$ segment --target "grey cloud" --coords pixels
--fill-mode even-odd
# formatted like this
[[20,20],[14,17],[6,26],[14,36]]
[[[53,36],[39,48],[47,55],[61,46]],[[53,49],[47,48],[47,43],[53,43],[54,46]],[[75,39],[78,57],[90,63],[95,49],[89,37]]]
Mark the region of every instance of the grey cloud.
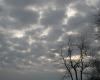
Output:
[[4,1],[7,5],[15,7],[13,6],[17,7],[15,6],[20,7],[25,7],[31,5],[37,6],[41,6],[46,5],[50,3],[54,3],[56,6],[60,8],[61,6],[62,8],[66,6],[66,4],[72,3],[74,0],[4,0]]
[[4,34],[0,33],[0,46],[1,44],[0,51],[1,53],[7,50],[8,50],[9,45],[7,44],[7,40]]
[[55,26],[51,28],[53,29],[51,31],[45,39],[46,40],[50,42],[57,41],[60,35],[61,36],[63,32],[62,29],[62,27],[60,26]]
[[75,8],[78,12],[79,13],[83,12],[81,13],[85,14],[90,13],[91,14],[92,13],[93,14],[95,10],[96,12],[96,7],[91,6],[93,5],[89,6],[86,2],[87,1],[79,1],[81,0],[77,1],[76,3],[73,3],[73,8]]
[[56,3],[57,8],[66,8],[64,7],[70,3],[69,1],[71,0],[65,1],[67,0],[55,0],[55,5]]
[[[81,0],[66,0],[64,3],[64,0],[4,0],[5,5],[1,6],[0,9],[0,30],[2,31],[0,34],[0,46],[1,44],[0,51],[0,66],[8,68],[6,67],[9,67],[10,69],[11,66],[15,68],[19,63],[22,64],[23,64],[22,60],[24,59],[29,61],[30,59],[34,63],[41,64],[37,60],[38,57],[43,56],[47,54],[49,49],[54,49],[61,45],[62,43],[59,42],[58,44],[57,40],[58,38],[63,36],[64,33],[70,30],[77,30],[85,28],[87,28],[87,24],[91,25],[92,21],[94,18],[93,16],[96,10],[93,8],[87,5],[86,6],[86,2]],[[43,27],[40,26],[38,29],[33,29],[25,32],[25,36],[21,38],[11,38],[12,35],[9,34],[5,32],[5,33],[1,30],[1,27],[3,27],[3,29],[12,31],[12,27],[15,30],[20,28],[24,30],[27,27],[34,24],[37,24],[39,15],[39,12],[37,12],[30,10],[24,9],[28,6],[38,6],[42,8],[43,6],[47,5],[49,4],[49,8],[43,11],[43,17],[40,22]],[[68,20],[68,24],[64,25],[62,25],[63,18],[65,17],[65,7],[67,7],[71,4],[75,5],[72,7],[77,10],[78,13],[74,16],[69,18]],[[48,28],[49,26],[51,29],[47,36],[41,38],[39,37],[44,30]],[[29,36],[31,36],[33,40],[36,40],[30,46],[27,41]],[[50,8],[50,6],[49,2],[54,3],[54,6],[58,8],[54,10]],[[32,50],[29,52],[24,52],[23,54],[22,50],[26,50],[25,51],[29,48]],[[63,42],[67,38],[66,35],[63,38]],[[35,55],[35,58],[31,58],[29,57],[33,55]],[[2,79],[5,80],[9,80],[3,77]],[[8,78],[10,79],[15,80],[15,78]],[[84,17],[81,13],[84,13],[85,15]],[[15,49],[13,51],[11,48],[11,47]],[[12,18],[16,21],[11,20]],[[47,63],[48,67],[50,64]],[[17,46],[13,46],[16,44],[17,44]],[[26,80],[32,80],[30,79],[26,78],[28,79]],[[62,30],[64,27],[64,31]],[[45,41],[44,43],[41,41]],[[11,42],[12,44],[8,43]],[[38,25],[35,26],[38,27]],[[1,33],[3,32],[3,34]],[[1,79],[1,75],[0,77]],[[11,27],[11,30],[10,29]],[[7,57],[9,58],[6,58]]]
[[64,0],[60,1],[62,0],[4,0],[5,3],[11,6],[13,6],[17,7],[15,6],[19,7],[23,7],[31,5],[38,6],[47,5],[49,3],[56,3],[54,4],[58,5],[59,8],[59,5],[62,6],[64,6],[66,2],[67,3],[72,2],[69,0],[68,1]]
[[72,2],[72,8],[76,10],[78,13],[76,13],[76,15],[69,18],[68,20],[68,24],[67,25],[63,25],[63,26],[67,31],[70,30],[82,30],[82,29],[87,27],[87,25],[91,25],[89,26],[93,25],[95,19],[95,15],[97,11],[96,8],[95,8],[92,6],[88,6],[86,2],[84,1],[77,0],[77,2],[76,0],[73,4]]
[[[14,48],[20,50],[26,50],[27,49],[29,45],[26,41],[27,40],[23,40],[26,38],[22,39],[19,39],[15,38],[13,39],[9,39],[13,45],[10,46],[13,46],[15,44]],[[8,42],[8,44],[9,44],[9,43]]]
[[69,27],[70,30],[75,29],[82,27],[83,27],[83,24],[84,26],[87,22],[88,24],[87,20],[88,22],[87,17],[79,16],[80,15],[73,17],[68,20],[68,25],[66,26],[70,26],[66,28],[68,29]]
[[96,7],[100,10],[100,1],[98,0]]
[[45,0],[40,1],[42,0],[4,0],[5,3],[9,5],[15,7],[13,6],[17,7],[15,6],[20,7],[25,7],[31,5],[38,6],[47,4],[47,3],[51,1]]
[[2,6],[0,6],[0,13],[4,11],[2,10],[4,10]]
[[30,0],[4,0],[5,3],[9,5],[18,6],[25,6],[30,3]]
[[17,9],[13,10],[10,12],[10,16],[15,18],[19,25],[20,24],[24,25],[28,25],[32,24],[37,23],[38,17],[39,16],[37,12],[34,12],[30,10],[26,10],[22,9],[21,10],[19,9],[15,10]]
[[54,0],[55,3],[58,8],[66,8],[68,5],[78,1],[79,0]]
[[60,10],[56,10],[52,11],[54,10],[48,10],[45,14],[44,12],[43,19],[41,19],[41,23],[44,25],[55,25],[63,23],[62,22],[63,17],[64,19],[65,10],[61,9]]
[[0,26],[4,28],[8,28],[9,30],[9,28],[14,29],[22,29],[22,27],[26,28],[25,27],[30,25],[35,24],[38,22],[38,18],[39,16],[38,12],[33,11],[24,9],[7,9],[9,10],[4,9],[4,10],[0,12]]
[[45,46],[41,43],[36,43],[31,46],[32,50],[32,53],[36,55],[36,56],[40,56],[44,54],[46,54],[46,46],[44,47]]
[[[67,31],[70,30],[82,30],[84,28],[89,27],[89,25],[92,26],[94,22],[95,18],[95,12],[85,12],[85,13],[84,17],[83,15],[79,13],[75,15],[75,16],[68,19],[68,21],[67,25],[63,25],[63,26]],[[80,12],[80,11],[79,10],[79,12]]]

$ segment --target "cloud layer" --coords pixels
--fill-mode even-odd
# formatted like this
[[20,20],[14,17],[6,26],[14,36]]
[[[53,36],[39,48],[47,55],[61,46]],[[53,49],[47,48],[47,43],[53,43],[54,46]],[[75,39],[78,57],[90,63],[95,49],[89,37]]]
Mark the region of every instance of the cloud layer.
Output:
[[54,59],[57,55],[58,54],[54,54],[51,58],[50,55],[51,55],[49,51],[49,50],[57,48],[62,42],[66,41],[67,35],[72,32],[75,34],[82,30],[86,30],[87,26],[91,26],[94,20],[94,16],[98,10],[100,6],[99,7],[100,1],[98,0],[52,0],[0,0],[0,68],[12,68],[25,70],[42,71],[40,70],[49,71],[58,71],[52,65],[56,63],[51,64]]

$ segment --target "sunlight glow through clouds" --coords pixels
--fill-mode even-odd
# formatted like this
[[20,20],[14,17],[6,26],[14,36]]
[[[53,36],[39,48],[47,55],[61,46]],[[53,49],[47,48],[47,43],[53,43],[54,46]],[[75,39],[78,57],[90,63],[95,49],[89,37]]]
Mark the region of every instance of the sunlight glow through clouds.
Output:
[[17,38],[23,38],[25,36],[25,32],[21,31],[18,31],[16,30],[11,33],[13,34],[12,37]]
[[9,37],[14,38],[19,38],[19,39],[24,37],[25,35],[25,31],[23,30],[16,30],[14,29],[10,30],[12,29],[7,29],[1,28],[0,30],[2,30],[0,31],[4,33],[2,34],[9,35]]
[[38,12],[39,11],[47,10],[49,6],[47,5],[43,5],[45,6],[40,7],[42,6],[29,6],[25,8],[27,9]]
[[39,17],[38,22],[40,25],[41,22],[41,18],[42,20],[44,11],[39,11]]
[[[80,60],[80,55],[74,55],[70,58],[74,61],[76,61]],[[91,56],[87,56],[82,59],[85,61],[87,61],[92,58]],[[71,59],[68,57],[64,59],[69,60]]]
[[65,69],[57,69],[57,73],[58,72],[62,73],[66,71]]
[[61,55],[59,53],[55,53],[55,57],[59,57]]
[[70,18],[74,16],[78,13],[77,10],[76,11],[73,7],[73,4],[71,4],[67,7],[65,15],[66,17],[65,19],[64,17],[63,24],[67,24],[69,18]]
[[39,56],[37,60],[41,61],[43,64],[52,62],[54,60],[50,58],[49,58],[46,56],[40,56],[40,58]]
[[78,35],[80,33],[72,31],[69,31],[65,33],[68,35]]
[[[80,55],[75,55],[70,58],[73,60],[75,60],[76,61],[80,59]],[[69,57],[68,57],[64,59],[68,60],[70,59]]]
[[70,6],[67,8],[66,14],[68,18],[75,16],[77,13],[77,11],[76,10],[72,8],[72,5],[68,5]]
[[97,26],[95,29],[94,27],[95,32],[98,32],[99,30]]
[[37,41],[34,39],[33,40],[31,36],[30,35],[27,41],[29,44],[30,45],[31,45]]
[[57,41],[59,41],[57,42],[63,41],[62,36],[60,36]]
[[95,44],[96,43],[100,42],[98,40],[94,40]]
[[45,29],[40,36],[40,37],[47,36],[52,28],[50,27],[49,27]]
[[57,41],[59,41],[57,42],[63,41],[63,37],[67,35],[68,36],[74,35],[75,36],[79,34],[77,31],[67,31],[69,32],[65,32],[63,35],[59,37]]

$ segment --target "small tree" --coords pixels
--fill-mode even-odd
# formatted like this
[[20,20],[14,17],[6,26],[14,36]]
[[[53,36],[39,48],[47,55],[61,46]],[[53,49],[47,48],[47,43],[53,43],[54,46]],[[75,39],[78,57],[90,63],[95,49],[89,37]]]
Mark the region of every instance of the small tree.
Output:
[[[60,52],[64,65],[66,69],[66,73],[68,70],[68,72],[70,76],[71,80],[74,80],[74,76],[72,72],[73,69],[74,71],[74,72],[76,80],[78,80],[78,73],[77,69],[79,62],[80,61],[75,62],[72,58],[73,45],[71,39],[69,38],[67,46],[67,55],[65,57],[63,54],[63,48],[61,48],[61,52]],[[67,73],[64,75],[64,79],[66,77]]]
[[[65,67],[65,74],[63,78],[63,79],[67,79],[69,76],[71,79],[72,80],[83,80],[83,72],[85,68],[89,66],[89,65],[86,64],[84,60],[84,58],[88,56],[87,52],[88,53],[89,53],[89,49],[90,49],[88,40],[86,35],[81,35],[77,38],[69,37],[68,40],[66,49],[64,46],[60,47],[59,51],[60,49],[60,54],[62,61],[62,62]],[[75,58],[75,52],[78,52],[77,56],[78,55],[77,61]]]
[[[80,80],[83,80],[83,72],[85,68],[87,67],[85,66],[84,59],[85,57],[87,57],[88,54],[89,54],[89,49],[90,49],[89,42],[87,37],[87,34],[84,35],[82,33],[81,36],[80,36],[78,41],[79,41],[78,45],[77,45],[77,48],[79,49],[79,53],[80,53]],[[88,54],[87,54],[88,53]]]

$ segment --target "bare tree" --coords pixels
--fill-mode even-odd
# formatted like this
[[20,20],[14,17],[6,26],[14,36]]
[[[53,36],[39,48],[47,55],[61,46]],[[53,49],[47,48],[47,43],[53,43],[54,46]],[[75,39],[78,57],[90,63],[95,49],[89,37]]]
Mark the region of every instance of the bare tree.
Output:
[[86,35],[81,35],[79,38],[79,44],[77,46],[79,50],[80,56],[80,80],[83,80],[83,70],[85,69],[84,65],[85,67],[84,63],[83,59],[85,59],[83,58],[87,56],[88,48],[89,50],[89,45],[87,39],[87,35],[85,34]]
[[[67,64],[65,57],[63,55],[63,49],[61,47],[61,55],[63,62],[64,65],[66,69],[66,72],[68,71],[68,72],[70,76],[71,80],[75,80],[73,79],[73,75],[71,71],[71,67]],[[65,78],[67,74],[68,73],[65,73],[64,77],[62,78]]]
[[[72,80],[74,79],[74,76],[72,70],[74,70],[74,72],[76,80],[78,80],[78,73],[77,69],[79,61],[75,62],[72,58],[72,54],[73,48],[72,50],[73,46],[71,39],[69,37],[67,47],[67,55],[65,56],[63,56],[63,48],[61,48],[61,56],[63,60],[64,65],[66,68],[66,69],[70,75],[71,79]],[[65,78],[67,74],[65,74],[64,76]]]
[[[68,74],[71,79],[71,80],[75,80],[73,79],[78,80],[83,80],[83,72],[86,67],[87,67],[89,66],[85,64],[84,60],[85,56],[86,58],[88,54],[86,54],[90,52],[89,51],[90,47],[89,49],[89,43],[87,39],[87,37],[85,34],[84,36],[82,35],[81,34],[79,38],[77,38],[76,37],[76,41],[79,41],[77,42],[75,42],[75,39],[75,38],[74,38],[69,37],[68,39],[67,46],[66,44],[67,48],[63,47],[64,46],[60,47],[59,51],[60,49],[60,55],[62,59],[62,61],[65,67],[65,73],[63,78],[67,79],[67,76]],[[77,49],[78,54],[76,54],[80,57],[76,60],[75,59],[74,61],[73,56],[75,56],[75,52]]]

